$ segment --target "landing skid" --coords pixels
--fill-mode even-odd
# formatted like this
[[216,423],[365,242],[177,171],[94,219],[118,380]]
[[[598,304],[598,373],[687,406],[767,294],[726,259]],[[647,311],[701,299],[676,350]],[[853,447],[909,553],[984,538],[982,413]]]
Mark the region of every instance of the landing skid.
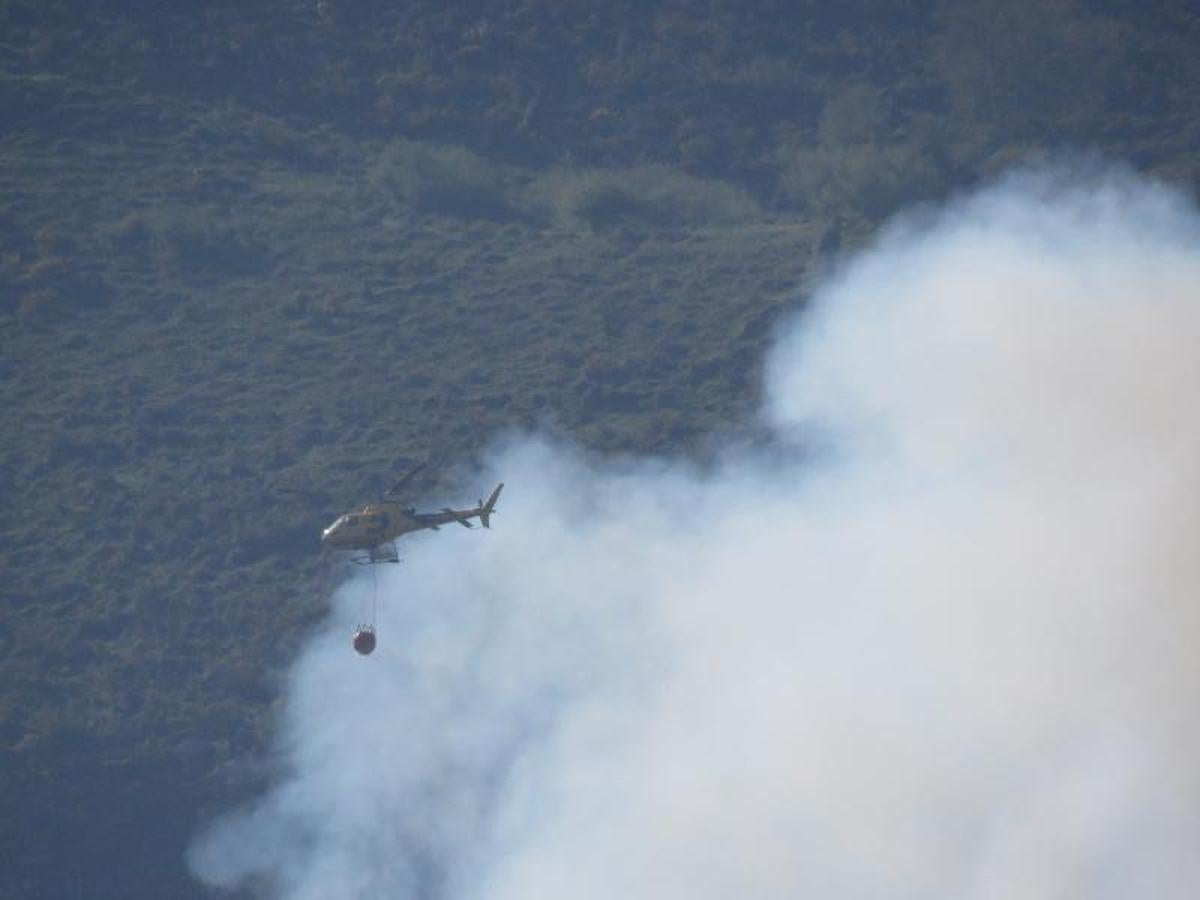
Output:
[[364,556],[351,557],[353,562],[360,565],[371,565],[383,563],[400,563],[400,559],[394,541],[370,549]]

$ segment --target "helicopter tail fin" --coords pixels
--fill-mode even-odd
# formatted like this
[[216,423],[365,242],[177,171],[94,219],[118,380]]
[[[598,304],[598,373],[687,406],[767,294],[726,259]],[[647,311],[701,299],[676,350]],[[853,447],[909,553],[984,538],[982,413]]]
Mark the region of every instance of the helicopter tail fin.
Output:
[[490,528],[490,517],[493,511],[504,484],[500,483],[493,491],[486,502],[480,501],[480,507],[479,516],[481,524],[486,528]]

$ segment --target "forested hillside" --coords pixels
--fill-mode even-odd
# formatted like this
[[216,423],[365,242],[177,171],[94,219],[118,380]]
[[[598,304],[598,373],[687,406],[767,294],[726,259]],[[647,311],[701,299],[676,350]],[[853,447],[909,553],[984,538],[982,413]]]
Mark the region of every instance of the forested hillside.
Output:
[[316,546],[321,525],[419,460],[434,459],[420,491],[454,496],[487,444],[508,429],[545,429],[603,453],[705,455],[720,437],[747,430],[759,399],[759,365],[780,314],[801,307],[814,274],[911,204],[938,201],[1028,159],[1106,157],[1194,191],[1200,177],[1200,13],[1192,2],[903,0],[612,3],[564,0],[378,4],[323,0],[164,4],[147,0],[0,0],[0,656],[0,898],[206,896],[188,877],[181,857],[195,823],[262,782],[282,671],[343,573]]

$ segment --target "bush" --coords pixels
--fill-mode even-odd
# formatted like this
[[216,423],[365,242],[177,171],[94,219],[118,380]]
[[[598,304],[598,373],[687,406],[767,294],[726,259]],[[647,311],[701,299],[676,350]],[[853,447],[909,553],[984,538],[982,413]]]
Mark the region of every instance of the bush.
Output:
[[27,293],[21,297],[17,304],[17,315],[23,319],[39,319],[55,315],[62,311],[62,302],[59,293],[52,289],[41,289]]
[[107,247],[113,250],[135,253],[144,253],[149,247],[151,239],[151,230],[146,218],[140,213],[130,212],[119,219],[99,229],[100,238]]
[[55,283],[63,280],[67,272],[67,264],[63,258],[55,256],[39,259],[28,266],[23,275],[25,281],[38,285]]
[[262,270],[268,257],[267,248],[258,241],[242,232],[233,222],[222,217],[207,216],[202,213],[188,213],[168,217],[158,234],[157,244],[169,260],[186,272],[197,274],[240,276],[254,274]]
[[396,140],[386,146],[371,167],[367,178],[373,187],[394,195],[415,212],[471,219],[476,218],[502,221],[516,217],[516,212],[509,203],[506,191],[507,173],[502,167],[463,147]]
[[879,145],[871,142],[833,147],[820,146],[788,152],[780,173],[780,191],[789,205],[811,213],[834,214],[856,213],[874,218],[888,215],[903,206],[935,195],[944,179],[937,163],[919,148],[908,144]]
[[758,204],[747,192],[723,182],[693,177],[664,166],[649,165],[625,169],[556,170],[535,180],[527,191],[526,202],[538,217],[546,223],[568,228],[583,226],[596,229],[618,226],[634,227],[677,228],[733,224],[754,219],[762,215]]

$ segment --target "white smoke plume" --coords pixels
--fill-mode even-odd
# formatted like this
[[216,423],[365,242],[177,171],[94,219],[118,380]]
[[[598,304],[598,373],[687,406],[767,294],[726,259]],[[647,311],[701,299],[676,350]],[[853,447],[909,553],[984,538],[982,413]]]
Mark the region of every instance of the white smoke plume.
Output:
[[251,885],[287,899],[388,897],[487,900],[778,898],[1032,900],[1194,897],[1200,875],[1200,221],[1188,200],[1165,188],[1114,172],[1077,178],[1046,172],[1017,176],[972,197],[897,223],[836,275],[780,339],[767,364],[765,418],[778,439],[771,452],[734,452],[708,470],[669,460],[605,462],[535,436],[508,441],[482,478],[508,482],[492,532],[447,531],[410,540],[406,564],[383,571],[380,648],[367,660],[353,654],[348,639],[369,575],[347,583],[292,671],[280,752],[287,765],[268,795],[212,825],[191,850],[193,871],[212,885]]

